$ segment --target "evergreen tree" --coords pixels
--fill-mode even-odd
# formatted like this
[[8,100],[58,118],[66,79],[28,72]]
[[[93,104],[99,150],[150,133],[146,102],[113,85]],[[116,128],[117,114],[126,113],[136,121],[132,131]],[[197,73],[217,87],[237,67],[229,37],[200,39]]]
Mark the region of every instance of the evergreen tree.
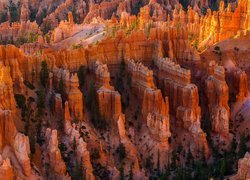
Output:
[[146,168],[151,171],[153,168],[152,155],[151,155],[147,157],[146,160]]
[[43,91],[37,91],[37,107],[40,108],[45,108],[45,95]]
[[118,153],[120,161],[122,161],[126,156],[126,150],[124,145],[122,144],[124,143],[120,143],[117,149],[116,150],[117,154]]
[[176,168],[177,164],[176,163],[177,159],[177,155],[175,150],[173,150],[171,158],[172,159],[171,164],[171,168],[174,169]]
[[81,65],[78,70],[77,74],[78,76],[80,87],[82,87],[85,83],[85,71],[86,73],[85,68],[83,65]]
[[77,147],[76,142],[75,136],[73,140],[73,146],[72,144],[73,147],[74,152],[75,151]]
[[17,5],[11,0],[9,0],[9,5],[10,19],[11,17],[10,21],[13,22],[15,22],[19,20],[19,12],[20,8],[19,10],[20,6],[20,3],[17,4]]
[[122,164],[119,170],[120,172],[120,180],[124,180],[125,179],[124,174],[124,169],[123,164]]
[[202,148],[201,157],[203,167],[207,167],[207,163],[205,155],[205,148],[204,147]]
[[35,76],[35,71],[36,70],[32,69],[32,74],[31,72],[32,80],[32,84],[34,84]]
[[36,131],[37,138],[37,142],[41,147],[43,140],[42,142],[41,133],[42,130],[41,125],[41,118],[39,117],[37,117],[38,121],[37,120]]
[[8,12],[4,11],[0,13],[0,23],[6,22],[8,20],[7,17],[7,13]]
[[226,168],[226,163],[224,157],[222,160],[221,158],[220,165],[220,177],[223,178],[224,174],[225,176]]
[[48,83],[49,77],[49,72],[46,61],[44,59],[41,64],[40,79],[41,84],[46,88]]
[[133,180],[134,179],[133,176],[133,164],[131,164],[129,174],[129,180]]
[[123,76],[124,74],[126,65],[125,62],[124,58],[123,57],[120,65],[120,76]]
[[107,124],[106,123],[105,119],[102,118],[99,111],[98,102],[94,86],[94,85],[91,81],[89,88],[88,87],[87,98],[87,105],[88,109],[90,112],[90,117],[91,121],[96,128],[102,129],[106,129]]
[[64,105],[65,100],[66,102],[67,97],[66,96],[66,92],[64,84],[62,77],[61,76],[59,83],[59,85],[58,90],[61,95],[62,101]]
[[33,155],[35,152],[35,148],[36,140],[34,135],[35,135],[34,129],[32,128],[31,133],[30,131],[28,138],[29,136],[30,149],[30,151]]
[[58,121],[58,130],[61,130],[59,131],[64,132],[64,123],[63,125],[64,120],[61,118],[59,118]]
[[38,91],[36,92],[37,94],[37,108],[38,106],[37,116],[39,117],[43,116],[44,112],[45,104],[45,93],[42,91]]
[[54,113],[55,109],[55,93],[52,93],[49,99],[49,107],[52,114]]
[[193,156],[190,150],[190,147],[186,156],[186,162],[189,167],[192,165],[193,165]]
[[247,151],[247,144],[246,146],[247,141],[245,135],[246,134],[242,134],[240,138],[239,149],[238,154],[238,158],[243,158],[245,154]]
[[157,161],[157,171],[159,177],[161,173],[160,162],[160,153],[158,149],[158,153],[157,156],[158,154]]
[[233,154],[229,152],[229,153],[227,152],[226,151],[224,156],[226,157],[224,157],[225,161],[225,175],[231,175],[233,173],[234,163],[234,156]]

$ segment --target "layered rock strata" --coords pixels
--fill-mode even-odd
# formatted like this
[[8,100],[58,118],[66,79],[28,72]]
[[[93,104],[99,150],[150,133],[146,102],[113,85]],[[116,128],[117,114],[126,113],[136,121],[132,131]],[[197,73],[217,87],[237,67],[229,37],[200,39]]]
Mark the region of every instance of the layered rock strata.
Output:
[[[122,114],[121,101],[121,96],[118,91],[115,91],[113,87],[110,84],[110,74],[108,70],[107,64],[103,64],[98,61],[97,61],[94,66],[94,71],[96,79],[96,82],[97,94],[99,111],[101,116],[102,117],[106,120],[111,121],[109,120],[116,121],[117,121],[120,114],[121,115]],[[116,123],[113,124],[116,125]]]
[[238,161],[238,167],[237,180],[249,179],[250,177],[250,154],[247,152],[243,158]]
[[129,160],[134,163],[132,170],[134,177],[138,179],[142,179],[146,178],[143,169],[140,169],[138,161],[138,153],[136,148],[127,135],[127,133],[125,127],[125,118],[124,114],[121,114],[118,119],[117,124],[120,141],[125,147],[126,153],[128,154],[127,156],[128,160]]
[[1,101],[0,104],[0,108],[4,110],[11,110],[15,111],[16,106],[14,96],[13,88],[13,84],[12,80],[10,76],[10,68],[3,65],[3,62],[0,62],[0,97]]
[[1,123],[0,125],[2,130],[1,133],[0,145],[1,151],[7,145],[9,145],[15,154],[18,162],[19,162],[22,168],[24,175],[29,176],[31,173],[31,168],[29,156],[30,152],[29,140],[28,137],[27,137],[22,134],[18,132],[15,126],[12,113],[8,110],[2,110],[1,108],[0,113],[0,119]]
[[225,71],[223,67],[221,66],[216,65],[214,61],[211,61],[208,68],[209,73],[209,77],[206,81],[206,94],[208,99],[209,105],[208,104],[209,108],[210,117],[212,125],[212,130],[215,132],[224,136],[228,136],[229,130],[229,123],[230,109],[228,105],[229,93],[229,89],[225,80]]
[[58,147],[58,143],[57,130],[52,130],[49,128],[47,128],[46,133],[46,146],[48,161],[50,169],[50,171],[54,173],[54,177],[51,173],[51,178],[66,178],[66,166],[62,158],[61,153]]
[[19,44],[23,42],[21,41],[28,42],[28,40],[31,40],[31,35],[36,41],[36,36],[42,34],[39,27],[36,22],[24,21],[11,23],[7,21],[1,24],[0,25],[0,39],[1,41],[7,43],[5,44],[11,43],[15,43]]
[[206,139],[206,135],[201,128],[200,122],[201,114],[201,109],[199,105],[199,101],[198,90],[197,86],[191,83],[191,71],[180,67],[180,66],[167,58],[163,58],[155,61],[157,69],[157,76],[159,83],[160,87],[162,88],[163,94],[169,97],[170,107],[170,113],[176,117],[176,124],[182,127],[190,132],[194,138],[199,149],[205,148],[206,155],[208,155],[208,147]]
[[131,75],[131,84],[132,90],[137,97],[140,101],[142,106],[142,113],[147,123],[149,130],[153,136],[157,136],[155,138],[161,141],[165,141],[171,135],[170,131],[169,122],[168,101],[167,97],[164,99],[160,90],[156,88],[156,87],[153,81],[153,71],[150,70],[141,63],[137,63],[132,60],[127,61],[128,66],[128,70]]
[[84,120],[83,105],[83,95],[79,88],[79,81],[77,75],[78,74],[72,74],[67,70],[55,68],[53,70],[54,77],[54,81],[55,87],[59,87],[60,81],[62,81],[65,92],[67,95],[67,97],[69,104],[70,111],[72,118],[78,119],[78,120],[82,121]]
[[248,92],[248,81],[247,74],[244,72],[246,71],[238,70],[234,72],[234,79],[233,84],[234,82],[234,88],[236,96],[236,100],[237,102],[241,102],[245,99],[244,98],[248,97],[249,93]]
[[31,174],[31,169],[29,156],[30,150],[29,141],[28,137],[25,136],[17,131],[16,127],[14,123],[14,116],[16,105],[14,98],[13,87],[13,83],[10,74],[10,68],[5,66],[4,66],[2,62],[0,62],[0,85],[1,89],[0,94],[1,92],[0,123],[1,128],[0,135],[0,148],[2,152],[3,148],[7,145],[10,146],[14,153],[15,153],[17,160],[20,164],[25,175],[28,176]]
[[6,66],[9,70],[13,83],[14,91],[18,92],[19,93],[23,93],[24,91],[23,76],[19,66],[19,58],[22,59],[22,53],[19,52],[19,49],[12,45],[7,45],[9,46],[1,46],[0,49],[0,56],[1,64]]
[[14,177],[13,167],[12,166],[9,159],[8,158],[5,160],[2,159],[2,156],[0,156],[0,176],[7,180],[12,180]]
[[64,132],[68,135],[70,143],[73,144],[74,140],[76,143],[77,149],[76,147],[77,157],[78,163],[83,165],[82,169],[86,178],[86,179],[91,180],[95,179],[93,173],[93,169],[90,158],[90,154],[88,150],[87,149],[87,145],[85,141],[80,136],[79,132],[75,124],[72,125],[71,123],[71,119],[70,115],[68,102],[65,102],[64,109]]

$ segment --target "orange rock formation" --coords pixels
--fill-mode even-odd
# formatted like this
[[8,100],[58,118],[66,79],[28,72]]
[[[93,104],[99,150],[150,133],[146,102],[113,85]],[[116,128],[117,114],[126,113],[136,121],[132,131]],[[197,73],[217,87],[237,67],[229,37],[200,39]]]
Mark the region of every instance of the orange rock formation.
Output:
[[0,117],[1,125],[0,125],[2,130],[1,132],[0,147],[2,151],[6,144],[7,145],[11,146],[12,149],[16,156],[17,160],[20,164],[23,170],[23,173],[27,176],[29,176],[31,172],[31,169],[29,156],[30,150],[29,141],[28,137],[25,136],[17,131],[16,127],[15,127],[12,113],[8,110],[4,110],[0,109]]
[[71,125],[71,118],[70,116],[68,102],[65,102],[64,117],[64,129],[65,133],[69,136],[70,143],[73,144],[74,140],[77,144],[77,150],[76,148],[78,163],[82,162],[84,174],[85,178],[91,180],[95,179],[93,174],[93,170],[92,165],[90,159],[90,155],[88,150],[87,149],[87,145],[80,136],[79,132],[75,124]]
[[[135,93],[142,104],[142,113],[147,123],[149,130],[153,136],[156,136],[156,139],[164,141],[171,135],[170,131],[169,122],[168,101],[167,97],[164,99],[160,90],[155,87],[153,80],[153,72],[146,67],[140,63],[137,63],[132,60],[128,60],[128,70],[131,75],[131,83],[132,91]],[[160,130],[160,132],[156,130]]]
[[65,173],[66,175],[66,166],[63,160],[62,159],[61,153],[58,147],[58,143],[57,130],[52,130],[48,128],[47,127],[46,134],[46,144],[48,160],[49,166],[51,170],[54,174],[54,178],[66,178]]
[[229,93],[229,89],[226,83],[225,78],[225,71],[223,67],[221,66],[216,65],[214,61],[211,61],[208,68],[209,73],[209,77],[206,81],[206,92],[209,103],[209,107],[210,117],[212,123],[212,127],[213,131],[224,136],[228,136],[229,130],[229,122],[230,110],[228,104]]
[[82,93],[79,88],[79,81],[77,75],[78,74],[69,74],[71,73],[67,70],[60,69],[56,68],[54,68],[54,75],[55,79],[54,80],[57,87],[59,86],[59,81],[62,80],[63,82],[64,87],[68,97],[69,105],[70,110],[72,118],[75,118],[81,121],[84,120],[83,105],[83,97]]
[[41,34],[41,32],[36,22],[25,21],[21,21],[21,23],[15,22],[10,24],[8,21],[1,24],[0,25],[0,40],[4,42],[14,42],[18,43],[22,41],[23,40],[28,40],[28,36],[32,34],[33,36]]
[[2,156],[0,156],[0,176],[7,180],[12,180],[14,177],[13,167],[12,166],[9,159],[8,158],[5,160],[2,159]]
[[201,113],[201,109],[199,105],[199,101],[198,90],[197,86],[191,83],[191,71],[180,67],[180,66],[167,58],[166,59],[162,58],[155,61],[157,69],[157,77],[160,85],[163,91],[163,93],[169,97],[170,107],[170,113],[176,117],[177,121],[176,124],[186,129],[191,133],[197,144],[199,148],[205,148],[206,154],[208,154],[208,147],[206,139],[206,134],[202,130],[200,124]]
[[[106,120],[111,120],[116,121],[117,121],[120,114],[122,113],[121,108],[121,97],[118,91],[115,91],[113,87],[110,84],[110,74],[108,70],[107,64],[103,64],[98,61],[97,61],[94,66],[94,71],[96,79],[97,94],[98,100],[98,104],[100,115]],[[111,121],[111,123],[112,125],[112,121]]]
[[237,179],[240,180],[245,179],[249,179],[250,177],[250,154],[247,152],[244,157],[245,158],[240,159],[238,162],[238,170]]

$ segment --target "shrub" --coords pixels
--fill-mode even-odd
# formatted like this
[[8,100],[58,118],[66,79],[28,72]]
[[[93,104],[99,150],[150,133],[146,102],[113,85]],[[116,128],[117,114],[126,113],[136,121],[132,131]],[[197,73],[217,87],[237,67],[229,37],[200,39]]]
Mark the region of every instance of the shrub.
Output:
[[22,109],[22,107],[23,109],[26,103],[26,99],[24,95],[20,94],[15,94],[14,96],[17,104],[18,106],[18,108]]
[[20,3],[19,1],[16,5],[12,0],[9,0],[9,8],[10,18],[11,22],[15,22],[19,20],[19,13],[20,7]]
[[83,47],[82,44],[73,44],[72,47],[72,49],[79,49]]
[[81,65],[78,70],[77,74],[79,81],[80,87],[84,85],[85,83],[85,79],[86,71],[84,66],[82,65]]
[[120,143],[116,150],[116,153],[118,153],[120,161],[124,159],[126,156],[126,150],[124,145],[122,144],[124,143]]
[[219,51],[220,51],[220,47],[219,46],[215,46],[214,50]]
[[26,80],[24,80],[24,83],[29,89],[34,90],[35,88],[33,84]]
[[48,83],[49,77],[49,72],[46,61],[44,59],[41,64],[40,79],[41,84],[46,88]]
[[92,160],[96,160],[100,158],[99,150],[96,148],[95,148],[91,151],[91,155],[90,155]]

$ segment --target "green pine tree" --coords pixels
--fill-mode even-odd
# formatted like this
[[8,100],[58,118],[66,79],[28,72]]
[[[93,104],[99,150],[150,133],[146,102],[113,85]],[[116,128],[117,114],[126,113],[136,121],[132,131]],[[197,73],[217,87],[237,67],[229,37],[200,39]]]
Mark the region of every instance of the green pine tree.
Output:
[[246,134],[242,134],[240,138],[239,149],[238,154],[238,158],[243,158],[245,154],[247,152],[247,148],[248,149],[246,144],[247,142],[245,135]]
[[123,164],[122,164],[119,170],[120,172],[120,180],[124,180],[125,178],[124,173],[124,169]]
[[44,59],[41,64],[40,79],[40,81],[44,88],[46,88],[48,84],[49,76],[49,72],[46,61]]
[[133,180],[134,179],[133,176],[133,164],[131,164],[129,174],[129,180]]
[[85,68],[82,64],[79,68],[77,73],[79,81],[80,87],[82,87],[85,83],[85,72],[86,74]]

